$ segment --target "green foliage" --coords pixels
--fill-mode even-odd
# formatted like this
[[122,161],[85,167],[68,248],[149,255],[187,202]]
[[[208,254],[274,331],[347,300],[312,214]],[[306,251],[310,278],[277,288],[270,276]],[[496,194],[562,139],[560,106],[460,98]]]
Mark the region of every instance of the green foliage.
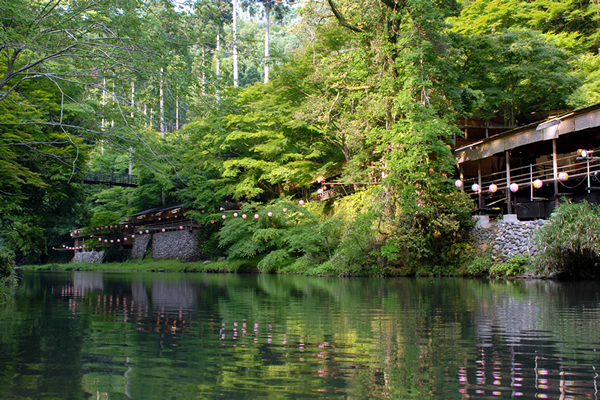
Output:
[[[340,223],[334,219],[329,219],[321,221],[306,207],[301,207],[286,201],[277,201],[264,206],[255,203],[242,205],[241,210],[237,211],[238,216],[234,217],[232,212],[228,212],[222,227],[218,234],[219,244],[230,258],[250,258],[260,255],[265,255],[258,265],[262,272],[274,272],[282,269],[296,258],[304,257],[316,264],[328,259],[338,242]],[[256,214],[260,218],[253,218]],[[267,216],[270,211],[272,216]]]
[[489,270],[490,276],[495,276],[499,277],[508,276],[521,276],[527,271],[529,266],[531,263],[531,257],[528,255],[515,255],[505,262],[493,265]]
[[14,272],[14,268],[15,266],[13,257],[7,253],[3,252],[0,252],[0,305],[6,303],[12,296],[12,291],[16,288],[17,284],[17,279]]
[[490,270],[492,267],[492,259],[488,254],[483,256],[476,256],[466,265],[465,270],[467,274],[476,276],[485,275],[489,274]]
[[558,205],[553,212],[548,222],[538,229],[534,240],[540,252],[536,257],[533,264],[535,272],[545,275],[582,279],[592,278],[596,279],[600,277],[600,220],[600,207],[587,202],[573,203],[567,201]]
[[117,224],[121,222],[119,214],[109,211],[102,211],[94,214],[90,221],[90,226],[110,225]]

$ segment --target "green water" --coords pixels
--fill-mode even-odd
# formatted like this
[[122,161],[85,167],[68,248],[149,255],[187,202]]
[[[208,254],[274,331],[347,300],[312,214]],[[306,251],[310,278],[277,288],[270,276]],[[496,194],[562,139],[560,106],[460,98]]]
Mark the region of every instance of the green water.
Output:
[[380,398],[400,399],[525,398],[597,398],[600,340],[600,285],[596,283],[563,283],[532,281],[495,283],[458,279],[328,279],[293,276],[75,272],[67,273],[24,273],[15,302],[0,311],[0,399],[259,399],[330,398],[351,399]]

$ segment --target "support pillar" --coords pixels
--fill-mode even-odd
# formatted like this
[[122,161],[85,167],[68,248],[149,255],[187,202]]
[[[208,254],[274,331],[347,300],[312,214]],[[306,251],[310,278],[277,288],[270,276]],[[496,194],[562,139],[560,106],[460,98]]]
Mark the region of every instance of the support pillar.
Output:
[[557,152],[556,139],[552,139],[553,157],[553,164],[554,184],[554,193],[556,199],[558,196],[558,173],[557,156]]
[[505,152],[506,164],[506,182],[507,204],[507,212],[508,214],[512,214],[511,194],[510,187],[510,159],[509,152],[507,151]]
[[478,195],[478,203],[479,213],[482,214],[483,209],[482,204],[483,206],[482,189],[483,191],[482,185],[481,166],[481,159],[479,159],[478,162],[478,184],[480,189]]

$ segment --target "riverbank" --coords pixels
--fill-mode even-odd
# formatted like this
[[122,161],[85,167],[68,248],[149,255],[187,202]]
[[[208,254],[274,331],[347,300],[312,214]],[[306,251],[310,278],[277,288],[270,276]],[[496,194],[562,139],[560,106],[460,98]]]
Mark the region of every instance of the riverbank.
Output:
[[225,260],[206,263],[201,261],[197,262],[184,262],[177,260],[159,260],[129,261],[118,263],[67,263],[63,264],[55,263],[40,265],[29,265],[21,266],[20,269],[38,271],[91,271],[114,272],[196,272],[219,273],[250,273],[258,271],[257,266],[259,259],[238,259],[234,260]]

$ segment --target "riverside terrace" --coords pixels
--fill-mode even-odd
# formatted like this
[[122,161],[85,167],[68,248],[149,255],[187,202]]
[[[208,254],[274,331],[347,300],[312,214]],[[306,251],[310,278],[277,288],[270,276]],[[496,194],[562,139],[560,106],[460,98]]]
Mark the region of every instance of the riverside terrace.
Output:
[[132,247],[134,240],[136,234],[152,234],[156,232],[160,232],[180,230],[195,230],[200,228],[200,225],[187,216],[187,211],[183,209],[181,205],[170,206],[150,209],[131,215],[123,223],[83,229],[78,229],[71,231],[70,235],[74,241],[73,246],[63,246],[66,250],[84,251],[90,247],[87,243],[93,243],[97,240],[121,249],[129,249]]
[[477,213],[481,215],[514,214],[520,219],[547,218],[562,197],[578,201],[585,199],[594,203],[600,203],[600,103],[593,106],[574,111],[560,111],[527,125],[488,137],[484,136],[484,127],[470,127],[468,138],[461,139],[463,145],[453,152],[458,163],[459,176],[456,185],[469,194],[475,202]]

